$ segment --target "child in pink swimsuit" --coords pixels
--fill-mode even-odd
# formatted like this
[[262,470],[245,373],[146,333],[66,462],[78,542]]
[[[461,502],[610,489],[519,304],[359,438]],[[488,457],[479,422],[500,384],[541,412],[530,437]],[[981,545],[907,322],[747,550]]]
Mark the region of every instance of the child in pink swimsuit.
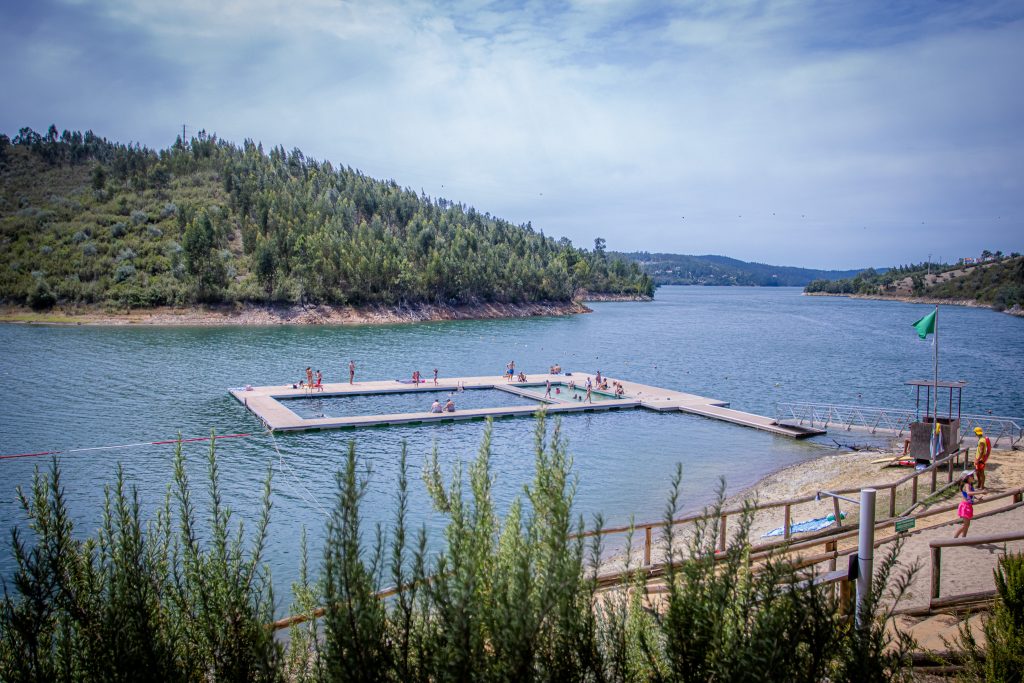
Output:
[[958,515],[963,521],[961,526],[954,535],[954,538],[961,537],[966,537],[970,524],[974,514],[973,507],[975,500],[975,490],[973,486],[974,476],[973,472],[967,474],[961,482],[960,487],[962,498],[958,508]]

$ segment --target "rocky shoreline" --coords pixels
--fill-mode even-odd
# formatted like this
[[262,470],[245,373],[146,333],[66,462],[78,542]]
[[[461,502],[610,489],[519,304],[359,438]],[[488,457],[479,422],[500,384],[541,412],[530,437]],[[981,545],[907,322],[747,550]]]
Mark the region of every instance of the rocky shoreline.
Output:
[[643,295],[631,294],[588,293],[584,292],[578,297],[581,301],[588,302],[648,302],[653,301],[653,297]]
[[257,326],[280,325],[366,325],[455,320],[513,318],[543,316],[565,316],[591,312],[590,308],[578,301],[568,302],[547,301],[530,303],[486,303],[459,305],[415,304],[400,306],[349,306],[307,305],[281,306],[248,304],[183,308],[162,308],[113,312],[100,309],[64,309],[41,313],[26,308],[10,307],[0,310],[0,322],[32,324],[120,326],[126,325],[179,326]]
[[[817,292],[804,292],[804,296],[827,296],[884,301],[896,301],[908,303],[919,303],[939,305],[953,305],[971,307],[995,309],[990,305],[974,299],[956,299],[891,295],[837,293]],[[1001,312],[1018,317],[1024,317],[1024,308],[1018,305]]]

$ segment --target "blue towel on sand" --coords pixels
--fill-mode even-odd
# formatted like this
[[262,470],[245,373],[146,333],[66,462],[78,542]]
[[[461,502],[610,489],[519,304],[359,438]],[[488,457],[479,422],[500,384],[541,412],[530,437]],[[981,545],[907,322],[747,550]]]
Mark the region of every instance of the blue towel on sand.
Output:
[[[833,514],[826,515],[828,516],[813,519],[798,523],[791,524],[790,529],[791,534],[820,530],[828,527],[835,523],[835,518]],[[785,528],[781,526],[764,534],[763,538],[767,537],[782,536]],[[846,517],[846,513],[841,511],[840,518],[843,519]]]

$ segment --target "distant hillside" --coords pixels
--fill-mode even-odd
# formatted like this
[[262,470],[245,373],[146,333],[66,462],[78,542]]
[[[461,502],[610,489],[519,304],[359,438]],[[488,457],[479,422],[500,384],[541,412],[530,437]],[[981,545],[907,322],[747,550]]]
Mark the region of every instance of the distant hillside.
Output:
[[13,139],[0,133],[0,304],[29,305],[41,311],[57,305],[134,309],[216,303],[375,305],[569,302],[579,291],[610,295],[652,295],[654,285],[636,264],[608,255],[600,238],[592,252],[546,236],[528,224],[518,225],[447,199],[433,199],[389,181],[372,179],[353,169],[305,157],[301,151],[275,147],[268,152],[249,139],[240,147],[204,133],[161,150],[112,142],[88,132],[58,131],[53,125],[45,135],[24,127]]
[[959,264],[919,264],[892,268],[883,273],[868,269],[851,278],[835,281],[817,280],[806,286],[805,291],[809,293],[854,295],[905,299],[946,300],[957,302],[974,302],[1000,310],[1024,308],[1024,258],[1017,253],[1005,258],[1001,252],[986,252],[979,263],[965,265]]
[[783,286],[805,286],[814,280],[848,278],[854,276],[859,270],[821,270],[753,263],[716,255],[687,255],[643,252],[621,253],[620,255],[639,264],[643,271],[650,276],[656,285],[700,285]]

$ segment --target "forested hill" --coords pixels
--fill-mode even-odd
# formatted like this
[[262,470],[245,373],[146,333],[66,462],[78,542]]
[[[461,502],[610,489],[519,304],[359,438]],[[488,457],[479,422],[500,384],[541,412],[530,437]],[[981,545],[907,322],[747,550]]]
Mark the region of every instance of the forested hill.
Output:
[[307,158],[298,150],[270,149],[248,140],[240,147],[204,133],[160,151],[112,142],[88,132],[57,131],[52,125],[46,135],[24,128],[12,139],[0,134],[0,297],[7,304],[28,304],[40,310],[59,304],[138,308],[223,302],[362,304],[464,303],[568,301],[578,292],[653,295],[653,283],[636,264],[606,254],[603,240],[595,240],[594,251],[574,247],[566,238],[557,241],[526,225],[515,225],[474,208],[416,193],[393,182],[371,179],[357,170]]
[[820,270],[746,262],[722,256],[708,255],[700,256],[644,252],[622,253],[624,258],[638,263],[645,273],[651,277],[656,285],[717,285],[776,286],[804,286],[817,279],[836,279],[853,277],[858,271]]
[[1006,256],[1000,251],[990,252],[986,250],[977,262],[968,264],[947,264],[925,263],[895,267],[881,273],[868,269],[849,279],[834,281],[819,280],[809,283],[805,289],[806,293],[855,295],[909,299],[948,300],[959,302],[972,301],[1001,311],[1011,309],[1017,313],[1024,305],[1024,257],[1017,253]]

